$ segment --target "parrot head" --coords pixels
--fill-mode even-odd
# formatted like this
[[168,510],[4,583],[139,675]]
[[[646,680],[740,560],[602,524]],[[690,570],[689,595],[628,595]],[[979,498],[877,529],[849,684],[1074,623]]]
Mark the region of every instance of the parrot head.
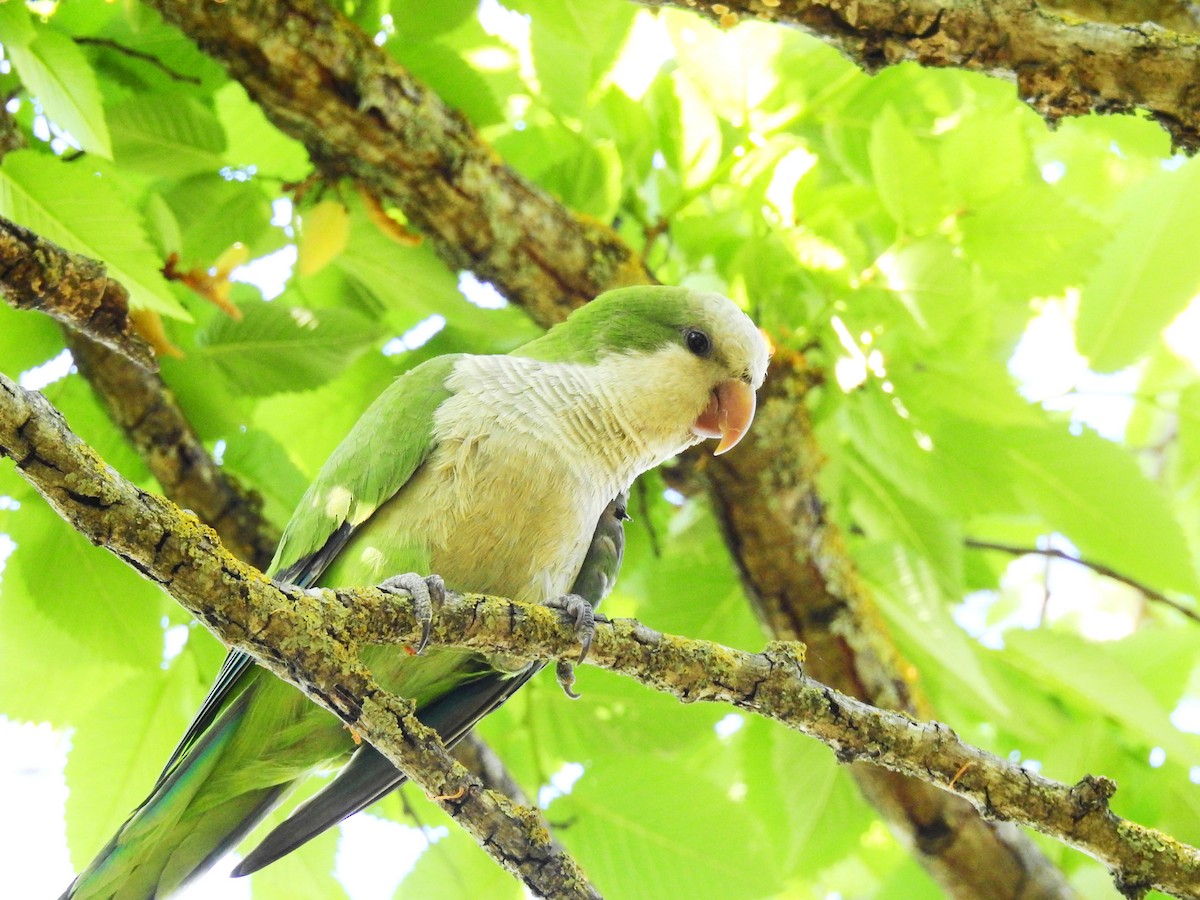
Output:
[[719,294],[658,285],[621,288],[604,293],[516,353],[537,359],[575,362],[618,374],[612,381],[628,382],[631,378],[643,382],[642,395],[650,399],[631,414],[641,420],[630,423],[644,434],[661,433],[666,444],[675,444],[675,452],[706,438],[717,438],[716,455],[732,449],[748,431],[756,409],[755,393],[764,381],[769,358],[768,344],[751,320],[732,300]]

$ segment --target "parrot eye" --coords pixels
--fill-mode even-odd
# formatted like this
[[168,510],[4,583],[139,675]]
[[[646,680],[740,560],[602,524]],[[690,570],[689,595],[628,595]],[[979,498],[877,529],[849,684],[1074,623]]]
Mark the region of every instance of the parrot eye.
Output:
[[685,335],[685,339],[686,345],[690,352],[700,357],[704,357],[708,356],[712,348],[712,344],[710,339],[707,334],[702,331],[695,329],[689,329]]

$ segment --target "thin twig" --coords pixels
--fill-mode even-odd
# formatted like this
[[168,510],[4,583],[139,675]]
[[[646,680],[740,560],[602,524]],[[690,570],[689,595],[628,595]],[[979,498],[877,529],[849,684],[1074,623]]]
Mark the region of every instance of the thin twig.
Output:
[[173,70],[159,59],[151,54],[125,46],[111,39],[81,36],[73,38],[77,44],[97,46],[112,50],[123,55],[151,64],[172,79],[180,82],[198,85],[202,84],[201,78],[180,73]]
[[1056,548],[1047,548],[1025,547],[969,538],[963,542],[968,548],[995,551],[1015,556],[1036,555],[1057,559],[1077,564],[1113,580],[1133,588],[1151,600],[1165,604],[1193,621],[1200,622],[1200,613],[1182,604],[1140,581],[1117,571],[1104,564],[1078,557]]

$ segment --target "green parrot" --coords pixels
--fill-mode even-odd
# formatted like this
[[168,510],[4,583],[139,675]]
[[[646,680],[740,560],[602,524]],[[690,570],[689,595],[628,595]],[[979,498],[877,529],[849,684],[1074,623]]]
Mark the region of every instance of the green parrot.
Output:
[[[664,286],[638,286],[604,293],[543,335],[507,355],[447,355],[427,361],[400,377],[380,395],[330,457],[292,515],[268,572],[278,580],[304,586],[400,585],[427,611],[442,586],[553,605],[576,617],[586,649],[592,607],[612,588],[623,545],[624,493],[638,475],[704,438],[719,438],[717,454],[732,448],[751,425],[769,354],[765,339],[735,303],[718,294]],[[128,900],[167,896],[201,874],[239,843],[301,780],[318,771],[343,767],[336,777],[265,838],[233,871],[236,876],[256,871],[396,788],[405,777],[369,745],[358,747],[338,719],[236,650],[227,657],[214,685],[149,795],[62,897]],[[362,658],[385,688],[415,701],[418,717],[452,744],[531,677],[541,664],[445,647],[412,654],[393,645],[366,647]]]

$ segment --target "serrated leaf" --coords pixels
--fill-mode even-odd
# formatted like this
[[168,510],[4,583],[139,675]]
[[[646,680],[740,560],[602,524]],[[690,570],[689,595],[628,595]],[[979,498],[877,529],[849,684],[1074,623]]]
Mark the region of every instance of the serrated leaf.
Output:
[[105,262],[111,275],[129,291],[132,304],[187,321],[189,316],[178,303],[158,269],[163,265],[153,252],[137,213],[129,206],[110,180],[77,164],[68,164],[32,151],[18,151],[7,154],[0,169],[0,213],[71,250]]
[[31,502],[22,506],[11,533],[18,547],[10,559],[4,577],[20,580],[39,611],[98,658],[130,666],[155,668],[161,656],[162,638],[160,622],[163,595],[157,586],[141,578],[135,571],[104,549],[95,547],[41,503]]
[[198,172],[215,172],[223,165],[222,154],[225,148],[224,132],[216,117],[210,110],[187,94],[138,94],[108,108],[108,122],[111,130],[115,160],[120,165],[155,176],[178,178]]
[[1113,240],[1103,248],[1098,262],[1081,291],[1077,330],[1078,348],[1096,371],[1111,371],[1129,365],[1145,354],[1165,326],[1186,307],[1200,288],[1200,254],[1196,253],[1194,236],[1200,232],[1200,166],[1188,164],[1175,171],[1161,171],[1131,190],[1121,204],[1123,216]]
[[113,152],[96,76],[83,53],[67,35],[42,27],[28,44],[18,42],[4,46],[26,89],[38,99],[50,119],[70,134],[85,151],[110,159]]
[[234,390],[245,395],[258,396],[311,389],[334,378],[379,338],[378,330],[370,320],[360,314],[344,309],[313,310],[288,304],[286,295],[271,303],[253,303],[240,306],[243,318],[240,322],[227,317],[218,317],[197,336],[199,353],[223,372]]
[[1086,557],[1107,564],[1128,576],[1162,589],[1173,589],[1193,593],[1198,589],[1194,563],[1181,527],[1160,486],[1148,480],[1127,450],[1087,430],[1078,436],[1051,429],[1017,429],[1006,435],[1006,454],[1012,467],[1013,484],[1031,508],[1039,510],[1053,527],[1063,532]]

